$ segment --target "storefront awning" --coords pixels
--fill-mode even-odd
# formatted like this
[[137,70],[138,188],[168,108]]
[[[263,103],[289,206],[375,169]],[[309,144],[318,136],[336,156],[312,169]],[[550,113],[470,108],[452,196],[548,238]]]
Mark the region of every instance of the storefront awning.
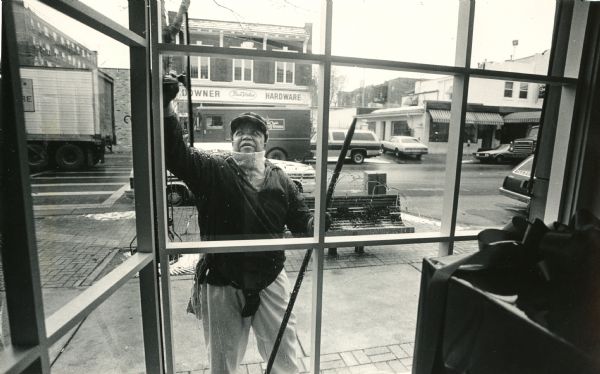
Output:
[[539,123],[541,116],[541,111],[529,111],[527,112],[517,112],[511,113],[503,117],[505,123]]
[[[484,125],[503,125],[504,123],[503,119],[498,113],[484,112],[467,112],[465,120],[467,124]],[[432,122],[443,123],[450,123],[450,111],[444,110],[430,109],[428,111],[432,118]]]

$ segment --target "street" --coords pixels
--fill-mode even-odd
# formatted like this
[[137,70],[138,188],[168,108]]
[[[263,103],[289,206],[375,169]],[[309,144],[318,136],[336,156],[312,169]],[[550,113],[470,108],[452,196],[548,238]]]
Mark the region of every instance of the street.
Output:
[[[33,174],[31,178],[34,207],[36,212],[52,211],[66,213],[86,208],[92,214],[96,208],[100,213],[110,210],[133,210],[133,200],[124,196],[129,187],[129,176],[131,169],[131,159],[125,155],[107,155],[107,161],[90,170],[71,172],[62,172],[51,170]],[[384,173],[387,181],[387,194],[399,194],[402,212],[419,217],[437,221],[441,219],[442,203],[445,186],[445,158],[440,155],[427,155],[420,161],[410,158],[397,158],[390,154],[386,154],[366,160],[364,164],[358,165],[346,162],[339,177],[335,192],[336,195],[365,193],[365,171]],[[524,214],[526,205],[498,194],[498,190],[504,178],[514,166],[510,164],[482,164],[466,159],[462,164],[462,173],[457,222],[460,227],[480,228],[503,225],[515,214]],[[334,163],[328,163],[329,176],[333,169]]]

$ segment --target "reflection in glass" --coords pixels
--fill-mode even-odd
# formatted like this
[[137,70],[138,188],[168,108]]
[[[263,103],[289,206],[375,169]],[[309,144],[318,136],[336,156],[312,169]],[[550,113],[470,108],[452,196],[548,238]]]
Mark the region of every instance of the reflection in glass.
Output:
[[[93,69],[99,67],[123,68],[129,66],[129,55],[127,47],[96,31],[35,0],[28,0],[23,3],[15,2],[15,12],[18,42],[20,46],[19,57],[21,64],[25,66],[40,66],[79,69]],[[126,1],[100,3],[89,0],[90,5],[128,28],[128,8]]]
[[[412,0],[396,1],[392,0],[369,2],[361,0],[337,0],[333,2],[332,41],[332,55],[446,65],[454,65],[457,25],[458,1],[420,0]],[[425,33],[424,25],[427,25]]]
[[464,135],[468,142],[468,150],[464,152],[462,169],[457,222],[461,228],[480,228],[504,226],[515,215],[527,216],[528,209],[531,160],[520,167],[515,166],[533,154],[537,140],[537,133],[540,123],[543,98],[537,94],[545,87],[539,83],[480,79],[471,79],[469,87],[469,98]]
[[45,314],[49,315],[74,297],[83,288],[88,287],[118,265],[135,247],[135,212],[130,187],[131,163],[131,122],[129,70],[104,66],[122,46],[112,40],[98,49],[96,43],[108,40],[96,32],[38,2],[28,1],[24,5],[18,2],[14,4],[17,32],[18,54],[21,74],[32,196]]
[[[548,74],[548,58],[553,32],[556,2],[552,0],[543,0],[532,2],[524,2],[516,0],[505,1],[489,0],[477,0],[475,8],[471,67],[476,68],[524,73],[541,74]],[[498,30],[505,30],[505,32],[498,32]]]
[[[167,202],[173,225],[169,227],[171,240],[203,240],[268,239],[310,235],[312,231],[312,214],[304,202],[305,180],[314,186],[314,168],[301,162],[309,155],[309,139],[312,127],[311,94],[312,65],[292,64],[297,70],[295,83],[282,89],[275,84],[275,61],[256,61],[246,58],[216,58],[210,57],[209,80],[191,78],[189,82],[180,77],[185,61],[171,59],[175,74],[163,78],[165,163],[170,175],[167,185]],[[197,264],[198,256],[185,256],[178,258],[171,268],[194,273],[198,268],[197,279],[202,279],[192,310],[202,315],[204,337],[213,372],[226,372],[222,365],[228,360],[233,367],[244,363],[242,355],[232,357],[246,349],[251,331],[259,338],[253,351],[259,351],[261,360],[267,361],[277,331],[271,328],[282,320],[290,289],[284,269],[285,256],[283,251],[215,254],[203,256]],[[297,366],[295,325],[290,321],[274,367],[276,372]],[[206,355],[195,354],[192,361],[184,358],[178,364],[186,368],[206,366]],[[196,335],[185,338],[178,343],[188,345],[200,336],[199,330]],[[190,282],[185,282],[183,295],[189,297]],[[224,346],[220,341],[237,342],[231,346]],[[189,152],[190,143],[201,152]],[[196,207],[174,207],[188,203]],[[250,45],[241,45],[240,54]],[[242,321],[241,315],[254,317]],[[194,308],[200,302],[202,307]]]
[[[265,119],[268,137],[263,154],[273,166],[287,174],[296,189],[302,194],[311,194],[315,188],[315,169],[310,163],[303,163],[311,158],[309,140],[314,128],[315,109],[311,107],[316,88],[313,83],[313,65],[286,63],[286,68],[299,67],[293,84],[280,88],[275,81],[275,63],[259,64],[265,62],[248,59],[214,59],[209,56],[191,56],[190,61],[211,60],[208,72],[209,79],[191,78],[189,91],[184,78],[177,82],[173,81],[174,98],[164,113],[173,113],[169,120],[178,123],[184,145],[193,144],[194,148],[210,152],[231,152],[237,144],[233,144],[232,120],[244,112],[253,112]],[[171,170],[167,183],[167,203],[173,215],[172,240],[191,241],[199,240],[198,214],[190,207],[199,202],[193,191],[195,187]],[[224,71],[238,62],[242,62],[255,67],[252,82],[235,81],[235,71],[228,70],[229,82],[222,83],[216,76],[218,71]],[[252,234],[232,231],[231,237],[222,239],[251,238]],[[266,73],[271,73],[273,79],[270,84],[256,82]],[[293,232],[293,223],[286,227]],[[192,92],[190,104],[187,91]],[[175,74],[181,74],[182,67]]]
[[[335,187],[331,208],[334,223],[327,235],[384,234],[439,231],[444,184],[445,158],[447,140],[434,133],[436,124],[431,117],[431,107],[435,111],[444,99],[442,90],[430,88],[425,82],[438,80],[443,82],[446,78],[433,75],[404,73],[395,71],[351,68],[334,66],[332,70],[331,85],[332,96],[329,114],[328,155],[328,176],[331,177],[352,120],[357,119],[356,129]],[[311,141],[311,147],[316,151],[316,135]]]
[[132,279],[125,284],[84,319],[77,328],[73,329],[62,339],[50,347],[49,351],[52,372],[61,373],[73,372],[82,373],[146,373],[142,324],[140,292],[138,279]]
[[[260,0],[249,2],[225,0],[225,1],[203,3],[194,1],[190,2],[188,12],[189,16],[190,44],[196,44],[196,40],[201,33],[202,45],[221,47],[232,47],[265,50],[287,50],[291,52],[302,53],[318,52],[320,29],[320,18],[321,2],[317,0],[298,0],[284,1]],[[165,4],[166,14],[162,15],[172,23],[176,20],[179,15],[181,0],[166,0]]]

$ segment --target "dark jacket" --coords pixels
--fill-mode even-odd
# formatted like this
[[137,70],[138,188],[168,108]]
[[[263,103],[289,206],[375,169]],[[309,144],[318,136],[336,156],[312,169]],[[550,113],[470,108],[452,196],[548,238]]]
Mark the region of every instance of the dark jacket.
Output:
[[[283,237],[286,226],[294,235],[305,235],[309,218],[312,216],[303,199],[292,180],[279,168],[267,160],[263,187],[259,192],[254,188],[229,153],[209,153],[188,147],[183,140],[179,124],[175,115],[165,116],[165,154],[167,168],[177,177],[185,182],[195,196],[198,210],[201,240],[267,239]],[[260,290],[269,285],[277,276],[282,269],[285,259],[284,251],[212,254],[205,257],[208,263],[208,283],[219,285],[230,285],[247,290]]]

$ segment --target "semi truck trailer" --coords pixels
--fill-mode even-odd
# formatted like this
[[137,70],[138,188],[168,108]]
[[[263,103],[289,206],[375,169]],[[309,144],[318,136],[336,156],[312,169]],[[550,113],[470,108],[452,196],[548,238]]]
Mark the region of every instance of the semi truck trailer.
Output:
[[89,168],[103,160],[106,148],[116,144],[115,133],[113,79],[106,74],[96,69],[91,70],[42,67],[22,67],[20,71],[22,83],[23,102],[30,170],[37,171],[55,167],[64,170],[75,170]]

